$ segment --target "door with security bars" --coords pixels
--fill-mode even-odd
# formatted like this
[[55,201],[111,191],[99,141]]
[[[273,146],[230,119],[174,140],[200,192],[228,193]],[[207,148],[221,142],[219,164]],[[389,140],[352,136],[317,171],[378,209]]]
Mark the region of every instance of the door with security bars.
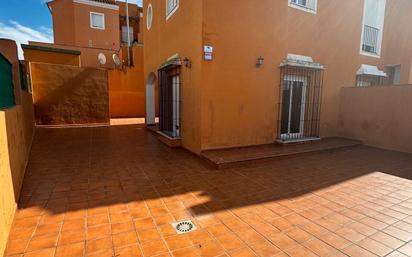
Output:
[[175,138],[179,138],[181,135],[180,114],[181,108],[181,84],[180,69],[175,67],[176,68],[166,69],[159,71],[159,76],[161,80],[159,87],[159,128],[161,132],[170,137]]
[[282,101],[281,134],[281,139],[285,140],[286,139],[302,138],[304,134],[305,108],[305,101],[307,82],[306,78],[301,76],[285,76],[282,93]]

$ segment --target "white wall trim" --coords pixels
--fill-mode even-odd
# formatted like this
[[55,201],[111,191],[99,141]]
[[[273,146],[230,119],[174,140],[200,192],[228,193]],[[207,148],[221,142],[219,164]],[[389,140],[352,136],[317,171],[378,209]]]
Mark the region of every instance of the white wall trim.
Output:
[[296,9],[304,11],[309,13],[316,14],[317,14],[317,6],[318,2],[319,1],[315,0],[315,8],[313,9],[302,6],[294,3],[290,0],[288,0],[288,6]]
[[175,12],[179,9],[180,4],[180,0],[177,1],[177,5],[176,6],[169,14],[167,13],[168,5],[168,0],[164,1],[166,2],[166,20],[167,20],[171,17],[172,17]]
[[88,0],[73,0],[74,3],[84,4],[86,5],[98,7],[114,10],[119,10],[119,6],[115,5],[108,4],[102,3],[97,2]]

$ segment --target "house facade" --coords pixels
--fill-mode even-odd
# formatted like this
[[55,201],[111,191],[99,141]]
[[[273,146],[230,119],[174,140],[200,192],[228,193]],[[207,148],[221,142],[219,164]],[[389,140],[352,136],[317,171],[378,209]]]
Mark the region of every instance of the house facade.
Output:
[[184,147],[196,153],[210,149],[237,147],[272,143],[278,141],[284,143],[338,136],[338,124],[339,92],[342,87],[371,86],[378,84],[407,84],[412,82],[411,70],[412,52],[412,33],[404,30],[412,21],[409,14],[412,9],[412,3],[407,0],[356,0],[352,1],[322,0],[264,0],[260,1],[210,0],[195,1],[183,0],[144,0],[145,22],[145,65],[147,116],[150,123],[154,110],[152,97],[159,97],[159,131],[167,137],[179,139]]

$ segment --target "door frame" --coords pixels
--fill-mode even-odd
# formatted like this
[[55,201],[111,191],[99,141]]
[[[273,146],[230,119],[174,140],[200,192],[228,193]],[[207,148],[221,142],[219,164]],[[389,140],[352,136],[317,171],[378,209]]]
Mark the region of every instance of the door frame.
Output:
[[[304,135],[304,123],[306,104],[305,106],[307,87],[307,80],[308,80],[306,76],[296,75],[285,75],[283,79],[285,81],[289,81],[292,82],[290,85],[291,87],[289,97],[289,103],[288,124],[288,133],[281,133],[281,138],[282,140],[286,140],[290,138],[302,138]],[[292,110],[293,90],[293,82],[298,82],[302,82],[302,92],[301,107],[300,120],[299,133],[290,133],[291,120]],[[283,106],[279,107],[283,109]],[[285,117],[281,117],[282,120]],[[284,82],[282,83],[285,84]]]

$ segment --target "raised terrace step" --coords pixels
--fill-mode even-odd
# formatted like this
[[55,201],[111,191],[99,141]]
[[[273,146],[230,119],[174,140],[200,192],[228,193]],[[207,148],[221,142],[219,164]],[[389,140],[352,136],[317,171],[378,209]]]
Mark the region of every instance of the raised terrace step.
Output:
[[283,145],[279,144],[272,144],[256,146],[214,150],[208,150],[201,153],[202,158],[206,160],[211,165],[218,169],[254,163],[260,161],[270,160],[272,159],[290,157],[301,154],[326,151],[358,146],[363,144],[360,141],[342,138],[326,138],[321,140],[309,142]]

